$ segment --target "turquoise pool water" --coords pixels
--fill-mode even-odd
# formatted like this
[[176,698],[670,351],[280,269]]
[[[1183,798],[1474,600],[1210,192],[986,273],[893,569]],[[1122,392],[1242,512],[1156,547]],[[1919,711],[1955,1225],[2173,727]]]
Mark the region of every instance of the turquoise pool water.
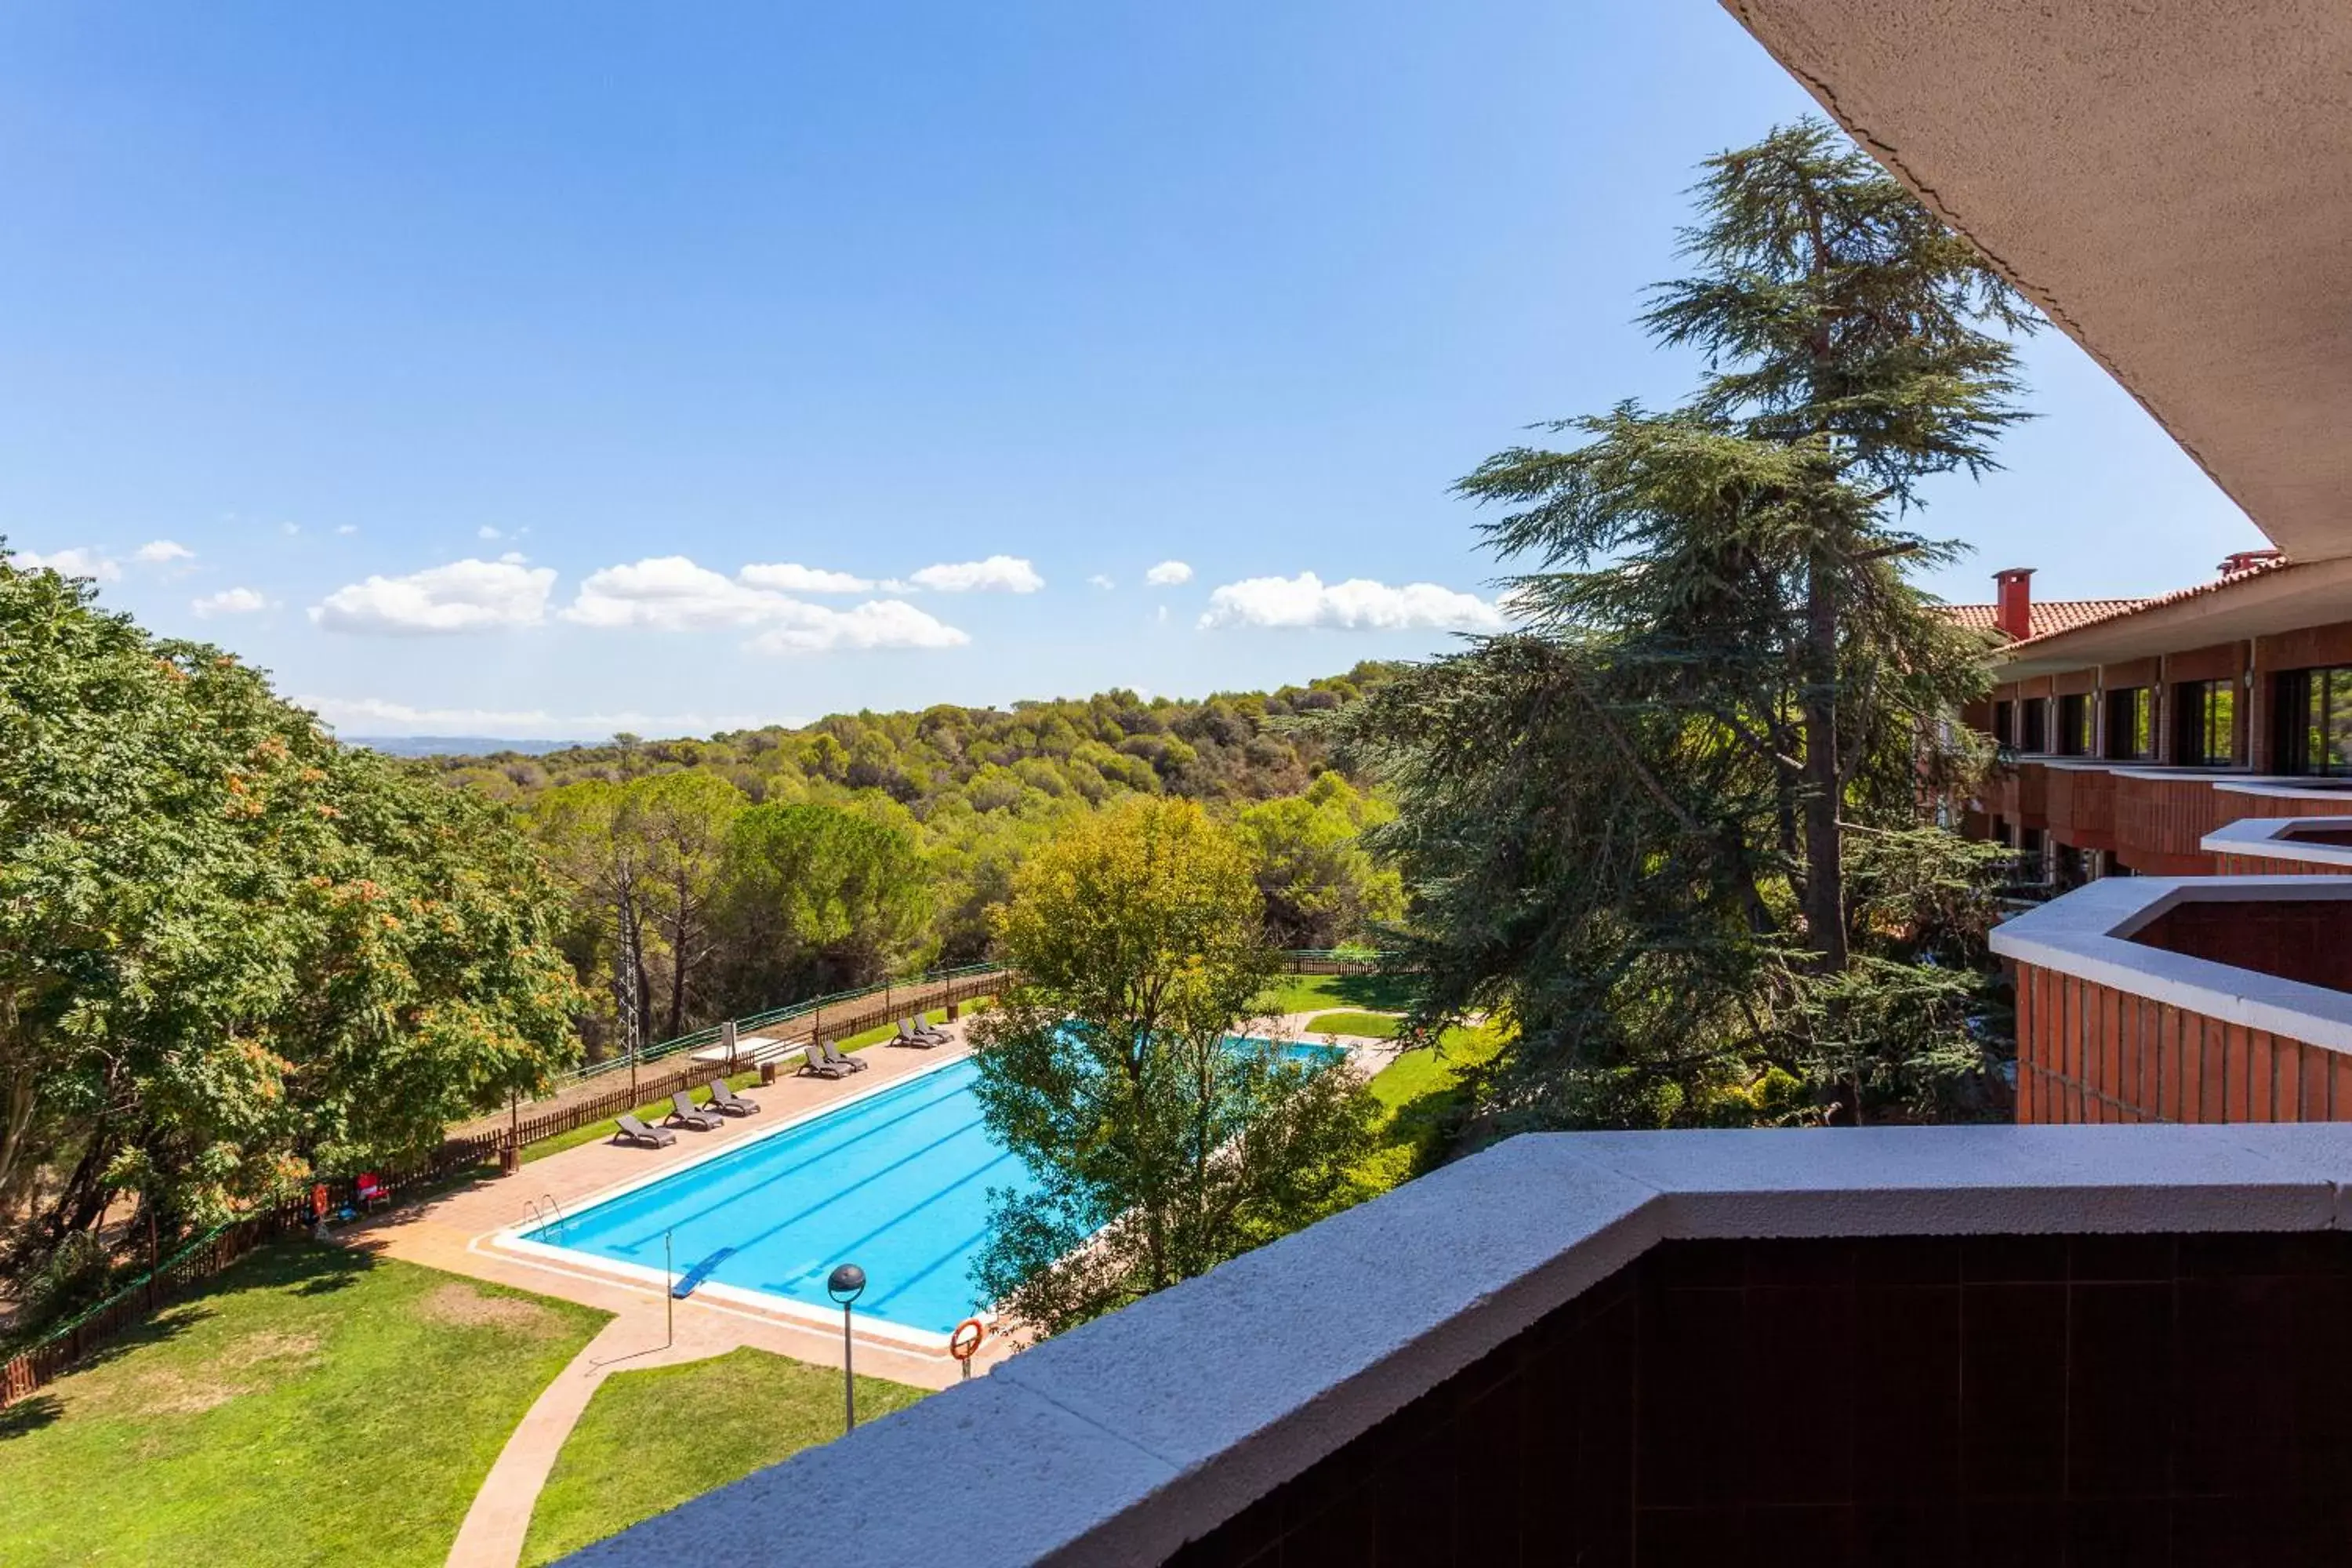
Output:
[[[1024,1163],[988,1133],[972,1087],[976,1066],[968,1058],[929,1071],[589,1208],[562,1223],[527,1233],[530,1239],[656,1271],[664,1269],[664,1235],[670,1233],[676,1273],[830,1310],[824,1279],[840,1262],[857,1262],[870,1281],[856,1310],[902,1327],[944,1334],[982,1307],[969,1268],[987,1236],[990,1189],[1034,1190]],[[1290,1047],[1296,1055],[1329,1056],[1328,1047]]]

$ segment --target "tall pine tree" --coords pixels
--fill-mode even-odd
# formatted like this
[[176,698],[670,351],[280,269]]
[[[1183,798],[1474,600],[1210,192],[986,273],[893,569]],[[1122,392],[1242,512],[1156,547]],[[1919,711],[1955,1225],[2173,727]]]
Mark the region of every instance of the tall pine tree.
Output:
[[[1531,566],[1510,588],[1525,630],[1425,668],[1336,721],[1342,742],[1389,777],[1404,810],[1380,836],[1403,860],[1417,904],[1409,957],[1431,977],[1426,1022],[1476,1007],[1508,1011],[1522,1034],[1496,1084],[1505,1107],[1545,1122],[1655,1125],[1801,1114],[1801,1079],[1860,1113],[1890,1098],[1931,1113],[1974,1063],[1964,962],[1979,934],[1977,858],[1945,837],[1921,839],[1920,805],[1969,762],[1941,721],[1980,683],[1980,648],[1938,616],[1905,573],[1953,552],[1902,525],[1927,476],[1990,468],[1999,432],[2021,416],[2009,331],[2031,328],[2027,309],[1971,248],[1827,126],[1807,121],[1709,161],[1683,247],[1694,274],[1656,289],[1644,322],[1663,342],[1701,350],[1707,374],[1685,406],[1660,414],[1633,405],[1548,427],[1582,439],[1563,450],[1516,447],[1481,464],[1460,492],[1508,510],[1482,529],[1500,555]],[[1889,859],[1935,868],[1931,896],[1891,902]],[[1874,1042],[1855,1043],[1856,1016],[1882,1019]],[[1850,896],[1856,864],[1871,896]]]

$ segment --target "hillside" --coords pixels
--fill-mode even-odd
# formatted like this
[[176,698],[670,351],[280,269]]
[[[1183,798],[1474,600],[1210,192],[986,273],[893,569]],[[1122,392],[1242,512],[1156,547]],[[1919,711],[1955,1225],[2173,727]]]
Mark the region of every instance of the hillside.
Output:
[[917,711],[833,715],[812,724],[656,741],[630,736],[537,754],[438,755],[415,763],[453,786],[509,805],[525,817],[574,900],[567,950],[603,1012],[583,1023],[592,1049],[610,1048],[624,953],[635,950],[639,1026],[650,1039],[801,995],[927,965],[968,963],[988,954],[990,910],[1007,897],[1014,867],[1064,821],[1133,792],[1194,797],[1231,821],[1258,854],[1273,936],[1288,946],[1329,946],[1401,911],[1400,885],[1357,847],[1357,834],[1387,808],[1328,769],[1326,750],[1304,718],[1344,707],[1394,677],[1396,666],[1362,663],[1344,675],[1268,691],[1150,700],[1126,689],[983,710],[940,705]]

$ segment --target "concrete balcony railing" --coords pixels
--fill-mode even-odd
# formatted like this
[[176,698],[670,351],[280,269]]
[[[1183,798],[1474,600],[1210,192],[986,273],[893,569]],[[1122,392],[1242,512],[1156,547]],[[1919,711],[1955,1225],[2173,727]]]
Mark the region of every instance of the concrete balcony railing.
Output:
[[2352,1128],[2145,1126],[1532,1135],[1515,1139],[1010,1360],[981,1378],[638,1526],[572,1560],[620,1568],[698,1563],[1251,1565],[1334,1563],[1642,1564],[2112,1562],[2352,1562],[2352,1237],[2345,1233]]
[[[2215,857],[2223,875],[2302,874],[2306,875],[2352,875],[2352,823],[2341,815],[2308,816],[2262,816],[2241,819],[2206,836],[2201,846]],[[2352,942],[2352,931],[2346,931],[2345,940]]]
[[2018,1016],[2017,1119],[2022,1122],[2352,1121],[2352,877],[2288,876],[2108,879],[2078,889],[1996,928],[1991,947],[2014,965]]
[[2035,753],[2020,758],[1982,805],[1983,810],[2029,828],[2043,830],[2072,848],[2110,850],[2121,864],[2145,876],[2207,875],[2221,868],[2201,841],[2222,826],[2247,816],[2352,815],[2352,781],[2325,780]]

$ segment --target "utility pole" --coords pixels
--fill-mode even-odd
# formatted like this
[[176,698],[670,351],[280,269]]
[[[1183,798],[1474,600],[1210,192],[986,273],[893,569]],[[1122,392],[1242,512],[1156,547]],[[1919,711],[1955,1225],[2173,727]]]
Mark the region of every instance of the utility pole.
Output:
[[615,905],[616,932],[614,967],[614,988],[621,1044],[628,1058],[633,1108],[637,1089],[637,1059],[642,1041],[639,988],[641,952],[628,880],[621,881]]

